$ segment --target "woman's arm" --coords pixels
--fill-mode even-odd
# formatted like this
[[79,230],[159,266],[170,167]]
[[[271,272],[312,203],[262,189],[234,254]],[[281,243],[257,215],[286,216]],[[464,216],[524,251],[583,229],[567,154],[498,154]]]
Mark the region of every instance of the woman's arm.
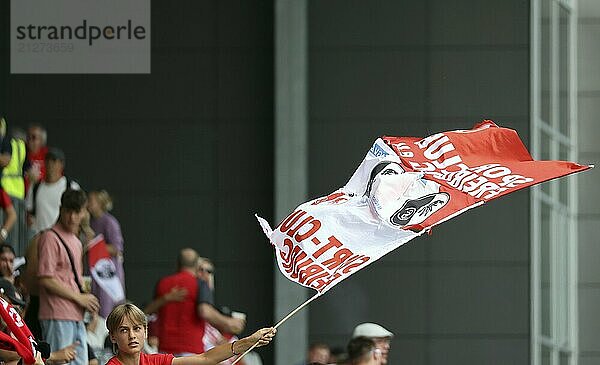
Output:
[[[15,223],[17,219],[16,211],[15,210],[13,206],[12,205],[10,206],[5,208],[5,218],[4,223],[2,227],[2,230],[8,234]],[[7,238],[6,237],[2,237],[2,241],[3,241]]]
[[258,342],[257,347],[263,346],[269,343],[275,335],[277,329],[271,328],[264,328],[257,331],[251,336],[238,340],[233,343],[227,343],[219,345],[204,353],[192,356],[174,358],[171,365],[215,365],[235,355],[240,355]]

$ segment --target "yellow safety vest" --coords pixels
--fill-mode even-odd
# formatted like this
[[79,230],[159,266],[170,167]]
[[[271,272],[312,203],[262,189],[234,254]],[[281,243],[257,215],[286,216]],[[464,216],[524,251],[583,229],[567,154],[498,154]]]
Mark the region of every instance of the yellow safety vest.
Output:
[[25,195],[25,190],[23,174],[23,166],[26,154],[26,148],[24,140],[11,138],[12,153],[10,162],[2,171],[2,177],[0,181],[2,187],[9,196],[21,199],[24,199]]

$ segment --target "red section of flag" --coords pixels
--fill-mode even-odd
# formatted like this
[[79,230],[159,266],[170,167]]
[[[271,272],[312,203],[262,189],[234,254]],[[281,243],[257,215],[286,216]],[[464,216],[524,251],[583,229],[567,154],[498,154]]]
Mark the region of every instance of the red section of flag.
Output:
[[34,345],[36,343],[30,331],[19,314],[7,301],[0,297],[0,315],[16,339],[3,332],[0,332],[0,348],[12,351],[15,351],[22,357],[25,364],[33,364],[35,361],[35,355],[36,351]]
[[88,262],[92,279],[103,290],[112,297],[113,301],[116,303],[124,299],[124,290],[119,278],[116,275],[116,268],[108,251],[107,244],[104,239],[103,235],[98,235],[88,243]]
[[93,239],[88,243],[88,261],[90,268],[94,267],[99,260],[106,258],[110,258],[110,255],[108,251],[106,243],[104,239],[103,235],[100,234]]
[[399,156],[403,166],[407,171],[417,171],[425,173],[424,178],[441,184],[440,191],[450,194],[449,203],[420,224],[407,226],[403,228],[420,230],[440,223],[472,206],[486,202],[521,189],[559,177],[586,170],[592,167],[566,161],[537,161],[533,159],[514,130],[499,127],[491,121],[483,121],[470,130],[459,130],[440,133],[424,138],[386,136],[381,139]]

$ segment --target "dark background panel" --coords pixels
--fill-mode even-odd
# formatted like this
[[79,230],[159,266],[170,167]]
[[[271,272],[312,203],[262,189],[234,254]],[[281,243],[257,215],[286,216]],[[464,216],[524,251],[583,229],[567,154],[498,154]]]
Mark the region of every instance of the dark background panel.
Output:
[[[529,139],[529,2],[523,0],[450,2],[438,0],[416,1],[309,1],[309,149],[310,163],[309,190],[312,197],[324,195],[344,185],[357,167],[375,138],[382,135],[423,136],[452,129],[468,129],[483,119],[493,119],[500,125],[516,129],[527,145]],[[507,363],[529,363],[529,191],[523,191],[472,210],[433,229],[431,236],[419,237],[382,258],[380,262],[364,269],[310,306],[310,341],[325,341],[337,346],[345,346],[355,325],[365,321],[377,322],[395,333],[390,356],[390,364]]]
[[492,115],[499,115],[509,117],[521,116],[524,110],[528,110],[529,98],[529,68],[523,66],[528,64],[529,50],[527,46],[516,45],[515,47],[486,50],[481,50],[477,47],[465,49],[458,47],[443,50],[433,49],[431,53],[430,85],[431,95],[431,115],[435,117],[442,117],[452,115],[480,115],[484,117]]
[[324,118],[384,118],[400,122],[404,117],[423,118],[425,110],[425,94],[427,65],[422,62],[427,52],[419,51],[380,48],[359,50],[348,47],[339,49],[323,48],[311,48],[309,55],[309,109],[311,118],[319,119]]
[[529,46],[529,20],[530,0],[522,0],[499,1],[491,0],[466,0],[456,1],[451,4],[444,0],[428,0],[430,32],[431,36],[430,41],[431,45],[465,46],[469,45],[499,47],[504,46],[511,48],[516,45]]
[[427,45],[427,23],[422,21],[426,18],[429,6],[428,1],[398,1],[378,0],[372,1],[350,0],[331,0],[327,1],[310,1],[308,12],[310,23],[310,48],[340,48],[349,47],[362,48],[386,46],[395,47],[421,47]]
[[435,335],[465,335],[473,337],[485,337],[491,335],[526,335],[529,327],[529,269],[527,264],[481,265],[469,265],[458,263],[451,265],[433,265],[430,270],[430,306],[431,332]]
[[443,338],[437,339],[433,339],[429,348],[430,359],[429,363],[436,364],[458,365],[467,364],[488,364],[492,365],[519,364],[526,364],[530,362],[516,362],[514,358],[528,358],[530,341],[529,336],[519,336],[514,338],[510,337],[506,338],[469,338],[449,339]]

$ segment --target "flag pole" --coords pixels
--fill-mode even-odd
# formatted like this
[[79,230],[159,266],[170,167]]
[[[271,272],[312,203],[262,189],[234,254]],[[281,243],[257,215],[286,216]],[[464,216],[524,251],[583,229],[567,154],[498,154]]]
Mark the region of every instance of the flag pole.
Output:
[[[317,292],[314,296],[310,298],[298,307],[291,312],[285,317],[272,327],[276,329],[287,320],[311,302],[321,295],[321,293]],[[248,353],[257,346],[258,342],[258,340],[255,344],[239,356],[232,364],[233,365],[234,365]]]

